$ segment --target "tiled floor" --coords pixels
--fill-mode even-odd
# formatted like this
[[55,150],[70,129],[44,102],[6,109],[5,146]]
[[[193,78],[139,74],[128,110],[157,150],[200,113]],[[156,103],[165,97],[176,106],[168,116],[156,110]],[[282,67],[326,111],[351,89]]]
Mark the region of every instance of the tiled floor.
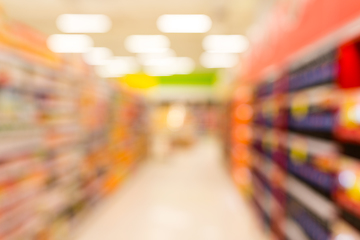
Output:
[[191,149],[174,151],[167,159],[150,161],[139,169],[127,183],[113,196],[95,211],[81,229],[74,240],[258,240],[262,239],[261,232],[256,226],[245,202],[238,193],[231,181],[222,163],[220,147],[214,139],[204,139]]

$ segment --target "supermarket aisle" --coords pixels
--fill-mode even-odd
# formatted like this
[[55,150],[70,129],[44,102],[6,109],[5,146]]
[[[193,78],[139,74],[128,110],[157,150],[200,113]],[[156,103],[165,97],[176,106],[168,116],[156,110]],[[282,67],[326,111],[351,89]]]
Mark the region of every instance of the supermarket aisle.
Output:
[[84,225],[75,240],[97,240],[101,239],[108,240],[193,240],[228,240],[249,239],[253,240],[262,239],[251,218],[249,210],[228,177],[225,170],[220,161],[221,157],[219,144],[213,139],[204,139],[191,149],[174,152],[166,161],[151,161],[140,169],[128,183],[103,206],[96,210],[92,217]]

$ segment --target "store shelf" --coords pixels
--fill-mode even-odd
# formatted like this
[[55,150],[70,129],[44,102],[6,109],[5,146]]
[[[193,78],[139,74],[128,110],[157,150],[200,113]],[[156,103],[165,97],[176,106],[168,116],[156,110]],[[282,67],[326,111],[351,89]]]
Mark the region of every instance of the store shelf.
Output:
[[[358,238],[357,232],[360,228],[360,192],[357,188],[360,174],[360,124],[358,116],[360,93],[360,63],[359,38],[334,46],[320,53],[309,53],[311,57],[294,58],[277,70],[277,74],[272,73],[253,84],[254,91],[253,108],[251,152],[252,152],[249,168],[252,172],[253,178],[252,182],[253,190],[251,197],[262,213],[263,222],[271,229],[269,236],[275,235],[277,239],[301,239],[322,240],[335,239],[342,234],[347,236],[348,229],[352,229],[349,234],[354,239]],[[266,208],[276,202],[283,211],[274,212]],[[335,227],[338,222],[349,227],[340,228]],[[284,226],[276,229],[272,226]]]

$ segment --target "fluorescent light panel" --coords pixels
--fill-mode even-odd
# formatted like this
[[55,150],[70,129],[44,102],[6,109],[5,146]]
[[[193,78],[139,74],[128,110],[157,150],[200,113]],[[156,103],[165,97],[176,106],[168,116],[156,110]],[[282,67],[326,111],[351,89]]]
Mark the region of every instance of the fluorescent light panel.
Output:
[[163,32],[168,33],[204,33],[210,30],[212,26],[212,22],[210,18],[206,15],[200,14],[176,14],[172,15],[170,14],[166,14],[159,17],[157,23],[158,29]]
[[166,36],[160,35],[133,35],[128,37],[127,37],[125,41],[125,46],[128,51],[134,53],[159,53],[168,51],[168,50],[170,46],[170,41]]
[[49,37],[47,41],[47,44],[50,50],[54,52],[61,53],[83,53],[88,52],[93,45],[94,44],[92,38],[86,35],[80,34],[70,34],[72,35],[64,34],[54,34]]
[[210,52],[223,53],[240,53],[246,51],[249,47],[249,42],[247,38],[241,35],[210,35],[206,37],[205,37],[203,41],[203,47],[206,51]]
[[107,60],[105,65],[101,66],[97,66],[96,71],[97,69],[97,73],[102,77],[107,78],[121,77],[127,74],[133,74],[139,72],[140,68],[140,67],[135,57],[114,57],[108,60]]
[[108,32],[111,28],[112,24],[111,20],[108,16],[100,14],[63,14],[58,17],[56,22],[59,30],[65,33],[103,33]]
[[167,50],[167,51],[155,53],[141,53],[137,54],[137,58],[140,63],[144,65],[151,65],[151,62],[155,60],[155,61],[161,59],[167,58],[176,57],[176,54],[174,50],[170,49]]
[[96,47],[92,48],[87,52],[83,54],[84,61],[88,64],[91,65],[105,65],[109,59],[113,57],[113,54],[111,50],[107,48],[103,47]]
[[177,69],[176,74],[188,74],[192,73],[195,69],[195,61],[194,63],[193,59],[186,57],[178,57],[177,60]]
[[206,68],[231,68],[236,66],[238,62],[239,58],[238,54],[230,53],[212,53],[206,52],[201,55],[200,61],[202,65]]
[[145,73],[151,76],[169,76],[177,74],[189,74],[194,71],[195,67],[195,63],[191,58],[185,57],[172,57],[168,58],[160,59],[155,59],[151,61],[148,62],[148,65],[145,65],[144,68]]

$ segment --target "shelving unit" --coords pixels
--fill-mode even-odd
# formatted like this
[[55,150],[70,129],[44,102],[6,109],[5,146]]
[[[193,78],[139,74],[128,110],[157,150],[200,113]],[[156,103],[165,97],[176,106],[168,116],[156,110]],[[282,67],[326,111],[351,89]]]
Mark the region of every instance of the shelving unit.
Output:
[[[247,166],[251,172],[251,198],[255,209],[270,239],[309,239],[313,240],[342,239],[360,239],[360,170],[360,144],[358,132],[360,121],[358,116],[360,107],[360,60],[360,39],[355,39],[343,43],[306,61],[293,62],[283,68],[276,78],[268,78],[255,85],[253,108],[251,161]],[[233,131],[236,135],[237,124],[234,123]],[[237,147],[238,141],[234,140],[233,149]],[[236,104],[232,111],[236,113]],[[233,169],[238,169],[234,163]]]
[[45,240],[68,239],[71,231],[93,205],[117,188],[145,153],[146,131],[143,123],[146,116],[146,106],[141,98],[123,90],[118,82],[98,78],[90,67],[84,64],[77,55],[56,55],[46,48],[46,38],[32,29],[10,20],[1,15],[0,28],[0,173],[0,239],[34,239]]

